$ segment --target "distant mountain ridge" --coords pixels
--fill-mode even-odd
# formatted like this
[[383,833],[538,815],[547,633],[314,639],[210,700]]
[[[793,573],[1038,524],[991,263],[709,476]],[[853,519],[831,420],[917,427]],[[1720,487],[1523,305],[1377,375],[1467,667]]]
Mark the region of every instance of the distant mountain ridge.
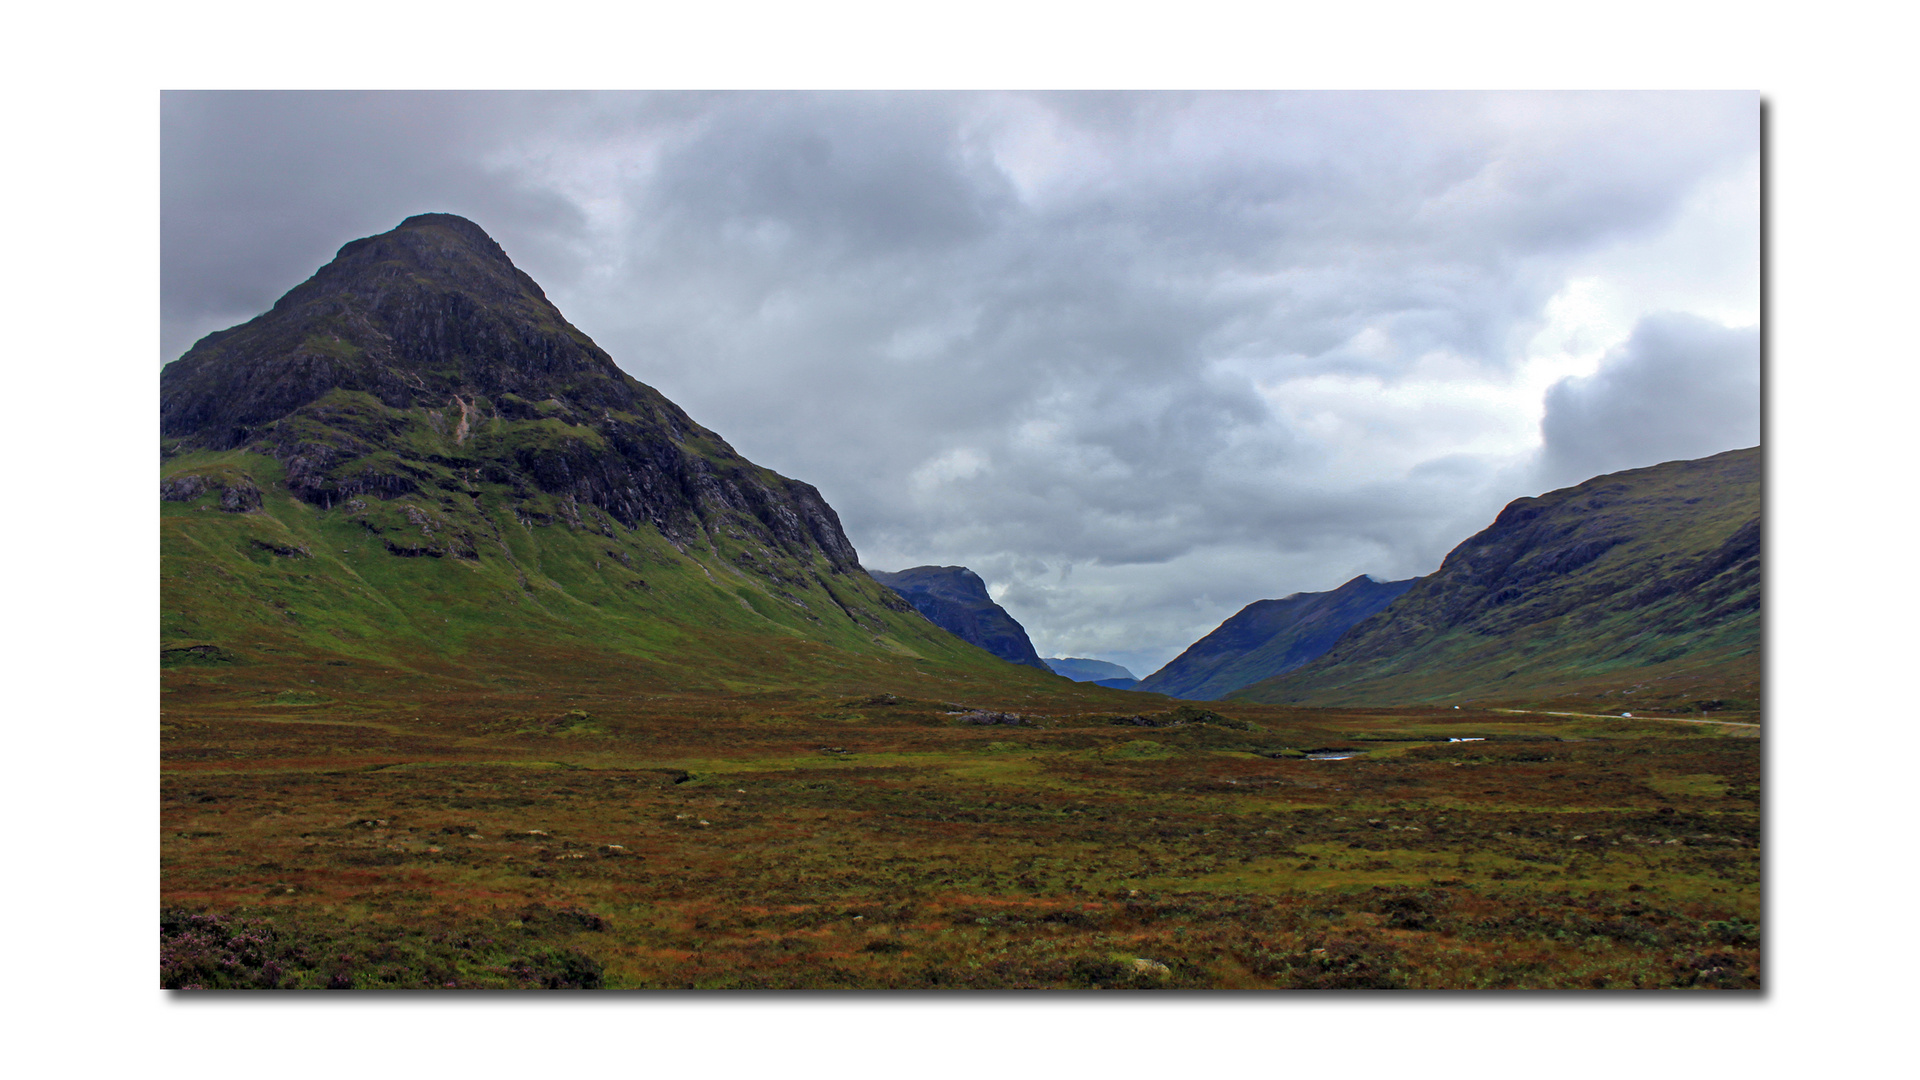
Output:
[[1413,586],[1419,578],[1383,583],[1363,574],[1328,592],[1296,593],[1278,600],[1261,600],[1248,605],[1160,669],[1139,682],[1137,689],[1193,700],[1217,700],[1238,689],[1300,667],[1327,651],[1353,626],[1382,609]]
[[1052,672],[1051,668],[1039,657],[1023,627],[990,597],[982,578],[963,566],[921,566],[894,572],[870,571],[872,578],[894,590],[928,620],[956,636],[1010,662]]
[[1439,568],[1308,665],[1236,691],[1234,699],[1299,705],[1355,705],[1568,699],[1670,708],[1759,708],[1762,451],[1757,447],[1605,475],[1508,505],[1490,526],[1453,549]]
[[1123,666],[1104,661],[1085,658],[1051,658],[1043,658],[1045,664],[1056,673],[1076,681],[1096,681],[1120,679],[1137,682],[1137,677],[1129,670]]

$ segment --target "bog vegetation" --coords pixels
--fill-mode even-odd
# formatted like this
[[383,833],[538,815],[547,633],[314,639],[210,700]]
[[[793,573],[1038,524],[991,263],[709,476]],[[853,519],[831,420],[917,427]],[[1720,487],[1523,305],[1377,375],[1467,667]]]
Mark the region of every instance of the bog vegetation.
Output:
[[376,695],[340,666],[283,690],[248,685],[231,670],[179,668],[168,674],[164,731],[162,981],[167,987],[704,988],[1751,988],[1759,985],[1759,740],[1737,725],[1445,709],[1368,712],[1241,706],[1214,711],[1079,685],[1048,694],[912,697],[881,691],[664,694],[599,691]]

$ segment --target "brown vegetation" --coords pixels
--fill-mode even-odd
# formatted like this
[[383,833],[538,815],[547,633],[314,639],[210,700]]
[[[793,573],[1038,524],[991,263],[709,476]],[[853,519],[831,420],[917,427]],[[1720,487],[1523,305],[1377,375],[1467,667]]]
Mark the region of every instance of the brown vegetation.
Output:
[[[163,737],[163,979],[176,986],[851,987],[1749,988],[1759,986],[1758,749],[1752,728],[1438,709],[1374,712],[1236,706],[1220,713],[1112,709],[1111,702],[1155,700],[1076,686],[1054,695],[950,701],[885,693],[700,695],[625,692],[611,676],[591,692],[377,697],[358,692],[245,688],[182,668],[168,672]],[[1362,752],[1342,761],[1305,756],[1338,748]],[[979,712],[1016,716],[1020,722],[975,723]]]

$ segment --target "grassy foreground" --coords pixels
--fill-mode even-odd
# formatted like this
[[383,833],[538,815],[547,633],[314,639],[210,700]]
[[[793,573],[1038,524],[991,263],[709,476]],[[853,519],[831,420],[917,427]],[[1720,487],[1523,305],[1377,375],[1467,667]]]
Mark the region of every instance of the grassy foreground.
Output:
[[[246,685],[215,668],[165,672],[162,777],[162,983],[174,987],[1074,988],[1753,988],[1759,986],[1759,728],[1440,708],[1372,712],[1222,704],[1223,716],[1158,698],[1083,687],[998,694],[984,681],[785,693],[639,693],[613,679],[572,693],[430,685],[397,699],[352,684]],[[1361,752],[1342,761],[1306,757],[1339,748]]]

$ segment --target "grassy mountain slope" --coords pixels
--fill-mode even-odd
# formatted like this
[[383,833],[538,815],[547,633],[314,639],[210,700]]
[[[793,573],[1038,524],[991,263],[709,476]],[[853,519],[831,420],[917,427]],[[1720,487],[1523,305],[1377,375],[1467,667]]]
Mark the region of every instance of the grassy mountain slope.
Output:
[[[722,532],[709,549],[678,550],[652,527],[624,529],[599,512],[540,492],[521,497],[480,483],[473,492],[422,491],[395,500],[355,499],[324,509],[292,497],[276,460],[243,451],[182,454],[162,470],[176,497],[162,503],[162,664],[246,677],[248,669],[325,666],[371,673],[477,678],[490,685],[518,685],[568,669],[618,665],[623,681],[663,688],[728,690],[817,683],[840,667],[948,666],[997,672],[1001,663],[932,626],[857,571],[834,574],[824,561],[780,563],[784,581],[743,571],[734,560],[753,548]],[[237,492],[257,492],[258,506],[238,512],[221,508]]]
[[962,674],[1004,666],[931,624],[863,571],[832,510],[812,487],[752,464],[652,389],[625,375],[472,223],[447,215],[421,215],[389,233],[347,244],[334,261],[250,323],[209,336],[162,372],[162,664],[234,676],[298,667],[316,679],[349,670],[502,684],[535,677],[607,678],[686,689],[821,684],[842,669],[881,672],[947,665]]
[[1298,668],[1325,652],[1352,626],[1379,611],[1410,588],[1417,579],[1381,583],[1362,575],[1329,592],[1297,593],[1283,599],[1255,601],[1141,682],[1138,689],[1194,700],[1216,700],[1242,687]]
[[1490,527],[1458,546],[1437,570],[1384,610],[1356,626],[1327,653],[1296,671],[1246,687],[1230,698],[1274,703],[1329,705],[1466,701],[1559,702],[1616,710],[1636,704],[1660,708],[1757,709],[1760,675],[1761,453],[1753,448],[1597,477],[1582,484],[1510,503]]

